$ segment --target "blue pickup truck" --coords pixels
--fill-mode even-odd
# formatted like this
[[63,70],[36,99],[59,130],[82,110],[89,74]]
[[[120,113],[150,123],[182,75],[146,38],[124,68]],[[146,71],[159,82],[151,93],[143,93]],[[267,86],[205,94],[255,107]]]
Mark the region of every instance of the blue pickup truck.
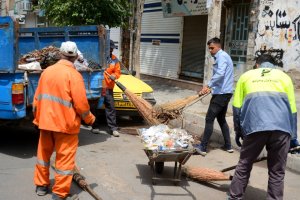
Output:
[[[79,49],[84,55],[88,59],[105,66],[107,56],[109,55],[109,31],[100,26],[87,26],[34,28],[18,28],[17,24],[9,17],[0,17],[0,125],[11,123],[18,123],[23,120],[32,121],[32,105],[34,93],[37,86],[41,71],[36,71],[22,70],[18,69],[18,61],[22,55],[26,54],[34,50],[38,50],[51,45],[59,48],[62,42],[70,40],[76,42]],[[80,71],[84,79],[86,88],[87,98],[92,101],[98,101],[102,99],[101,95],[103,75],[103,71],[101,69],[92,71]]]

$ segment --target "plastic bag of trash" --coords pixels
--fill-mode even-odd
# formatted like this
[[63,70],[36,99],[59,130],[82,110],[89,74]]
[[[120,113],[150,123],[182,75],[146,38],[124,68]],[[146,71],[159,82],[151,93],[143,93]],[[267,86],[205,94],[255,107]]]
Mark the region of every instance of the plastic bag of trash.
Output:
[[33,62],[32,62],[25,64],[20,64],[18,65],[18,69],[30,71],[42,70],[40,63],[36,61]]

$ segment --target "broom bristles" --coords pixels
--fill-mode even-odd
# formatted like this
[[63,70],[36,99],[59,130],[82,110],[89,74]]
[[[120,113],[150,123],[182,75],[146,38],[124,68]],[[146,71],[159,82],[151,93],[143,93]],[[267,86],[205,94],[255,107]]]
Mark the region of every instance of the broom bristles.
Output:
[[154,111],[152,106],[149,102],[138,96],[137,96],[133,93],[127,89],[124,92],[127,96],[129,99],[134,105],[142,116],[147,122],[150,125],[158,125],[161,123],[154,117],[156,116],[155,111]]
[[186,176],[195,180],[202,181],[221,181],[230,180],[231,178],[231,176],[216,170],[210,169],[208,168],[194,167],[186,166],[188,167],[184,167],[183,172],[184,174],[185,172]]
[[176,101],[166,103],[161,105],[158,105],[157,108],[164,110],[170,111],[175,110],[179,110],[185,107],[189,104],[195,101],[201,97],[202,96],[197,95],[193,95],[182,99],[174,100]]
[[117,86],[126,94],[128,98],[133,104],[137,109],[140,114],[146,121],[149,125],[158,125],[162,123],[167,124],[170,120],[178,118],[181,114],[180,110],[181,110],[188,105],[203,97],[204,96],[194,95],[181,99],[171,102],[163,104],[159,106],[153,107],[149,102],[133,93],[120,83],[116,81]]

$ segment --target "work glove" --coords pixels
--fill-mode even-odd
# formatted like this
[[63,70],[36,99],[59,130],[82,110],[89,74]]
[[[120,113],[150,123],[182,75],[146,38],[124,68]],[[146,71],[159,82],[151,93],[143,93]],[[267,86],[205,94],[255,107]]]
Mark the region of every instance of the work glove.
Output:
[[115,81],[116,79],[116,78],[113,74],[109,74],[106,70],[105,72],[107,76],[108,75],[111,80]]
[[116,79],[116,77],[112,74],[109,76],[111,80],[115,81]]
[[241,138],[243,140],[244,139],[242,134],[240,133],[236,133],[235,139],[237,146],[241,147],[242,145],[240,141]]

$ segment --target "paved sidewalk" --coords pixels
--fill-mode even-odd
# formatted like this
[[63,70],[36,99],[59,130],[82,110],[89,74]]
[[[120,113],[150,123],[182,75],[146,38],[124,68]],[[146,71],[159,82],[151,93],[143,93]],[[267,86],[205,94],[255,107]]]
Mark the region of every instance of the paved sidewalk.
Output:
[[[200,136],[203,132],[205,124],[205,117],[208,107],[211,96],[211,94],[203,99],[184,109],[183,114],[183,119],[176,120],[172,122],[172,125],[183,128],[192,134],[195,134]],[[158,105],[161,104],[190,96],[195,94],[198,90],[187,89],[183,89],[180,87],[175,86],[171,82],[171,84],[166,81],[158,81],[147,78],[143,80],[148,83],[154,90],[155,97]],[[239,149],[235,142],[235,136],[233,126],[232,108],[231,99],[226,118],[230,129],[231,141],[234,149],[238,151]],[[300,154],[289,154],[288,156],[287,167],[292,170],[300,173]],[[210,142],[219,145],[223,145],[223,137],[221,131],[217,122],[215,120],[214,132],[211,138]],[[300,138],[300,90],[296,90],[296,101],[298,113],[298,141]],[[266,155],[266,151],[264,151],[261,156]]]

